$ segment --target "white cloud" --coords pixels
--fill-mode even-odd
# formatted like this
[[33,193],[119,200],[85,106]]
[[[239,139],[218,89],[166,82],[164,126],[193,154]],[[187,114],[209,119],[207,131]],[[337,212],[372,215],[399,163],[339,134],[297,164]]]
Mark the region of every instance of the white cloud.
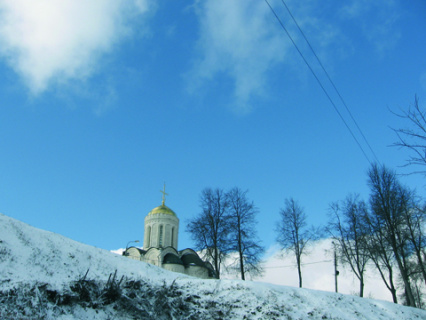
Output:
[[103,54],[110,51],[115,44],[129,33],[128,23],[137,15],[145,13],[150,9],[150,0],[93,0],[89,1],[79,0],[63,0],[59,1],[45,0],[32,1],[28,0],[0,0],[0,56],[5,59],[12,69],[20,75],[33,94],[41,93],[51,85],[77,79],[85,79],[94,72],[99,57]]
[[382,55],[394,47],[401,36],[400,32],[396,28],[396,23],[399,19],[400,15],[399,1],[393,0],[379,0],[375,1],[363,0],[353,0],[343,6],[340,12],[343,19],[353,19],[357,25],[361,27],[363,36],[373,45],[378,53]]
[[[310,289],[333,292],[335,291],[334,268],[334,264],[331,239],[324,239],[313,244],[309,249],[309,254],[302,258],[302,273],[303,287]],[[298,278],[298,274],[294,255],[289,254],[285,254],[276,246],[274,246],[266,252],[264,264],[265,270],[263,277],[253,279],[256,281],[295,287],[299,287]],[[382,300],[392,301],[391,295],[374,266],[370,266],[366,271],[366,275],[364,296]],[[359,281],[347,266],[339,265],[338,289],[339,293],[359,295]],[[238,278],[234,275],[228,275],[224,278]]]
[[110,251],[110,252],[120,255],[122,255],[125,250],[125,248],[119,248],[121,249],[111,250]]
[[285,53],[285,43],[277,31],[275,22],[271,23],[271,12],[264,2],[249,0],[237,0],[233,1],[223,0],[209,0],[201,2],[197,11],[200,24],[200,37],[198,41],[198,46],[201,56],[191,71],[193,90],[203,81],[209,80],[222,73],[232,78],[234,86],[233,91],[236,105],[239,112],[245,112],[250,110],[251,97],[263,94],[266,86],[267,73],[274,65],[283,60]]
[[[211,84],[225,76],[225,81],[231,79],[234,102],[239,112],[250,111],[253,98],[264,95],[267,87],[271,70],[282,62],[291,62],[293,68],[301,62],[302,70],[307,70],[299,58],[294,59],[293,54],[297,55],[292,47],[290,52],[291,43],[280,28],[269,8],[264,1],[244,0],[207,0],[197,1],[196,10],[200,25],[198,44],[199,56],[189,76],[191,80],[190,91],[197,92],[208,80]],[[343,3],[332,1],[321,2],[309,0],[307,1],[288,1],[291,10],[315,49],[318,56],[332,68],[336,57],[345,57],[354,53],[353,43],[357,38],[365,39],[381,56],[396,44],[400,36],[395,24],[399,18],[399,0],[380,0],[371,2],[367,0],[353,0]],[[301,50],[309,60],[311,55],[309,49],[280,1],[270,0],[272,4]],[[312,62],[314,69],[318,63]],[[359,32],[353,33],[357,28]]]

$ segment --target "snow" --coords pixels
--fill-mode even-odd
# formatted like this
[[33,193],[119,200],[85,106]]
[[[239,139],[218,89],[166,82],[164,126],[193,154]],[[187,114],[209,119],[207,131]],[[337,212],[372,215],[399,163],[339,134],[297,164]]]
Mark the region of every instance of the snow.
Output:
[[[388,302],[308,289],[301,289],[251,281],[231,280],[202,280],[175,273],[141,262],[126,258],[108,251],[82,244],[57,234],[37,229],[0,213],[0,300],[7,301],[5,293],[13,289],[29,292],[40,284],[48,284],[49,290],[55,290],[61,294],[70,293],[70,284],[85,277],[86,272],[88,279],[105,283],[109,276],[117,270],[117,280],[124,276],[126,280],[140,280],[143,284],[138,291],[131,291],[135,296],[145,297],[137,303],[144,303],[153,309],[145,308],[150,316],[162,308],[169,314],[162,315],[159,319],[247,319],[385,319],[411,320],[416,319],[426,319],[426,311],[402,306]],[[88,304],[78,304],[71,307],[54,303],[43,309],[37,301],[33,302],[39,309],[45,319],[103,319],[107,318],[134,319],[120,311],[118,304],[110,303],[98,307]],[[8,309],[5,303],[0,303],[0,318],[11,319],[15,317],[25,319],[24,314],[18,314],[22,308],[14,307],[15,314]],[[122,296],[130,301],[130,291],[123,290]],[[39,300],[47,302],[39,295]],[[160,300],[164,305],[158,306]]]
[[56,290],[60,289],[71,280],[76,280],[84,276],[88,269],[91,280],[106,280],[110,274],[117,270],[119,276],[124,275],[133,278],[141,277],[158,279],[173,280],[176,276],[160,268],[122,257],[105,250],[97,248],[74,241],[58,234],[37,229],[0,213],[0,283],[3,290],[13,288],[17,283],[37,280],[39,282],[48,283]]

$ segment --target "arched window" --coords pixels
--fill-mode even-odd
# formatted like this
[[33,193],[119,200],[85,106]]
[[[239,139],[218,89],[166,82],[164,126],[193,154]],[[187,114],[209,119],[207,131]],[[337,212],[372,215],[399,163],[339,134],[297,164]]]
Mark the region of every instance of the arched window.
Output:
[[171,234],[171,246],[174,247],[175,247],[174,242],[174,235],[175,229],[176,228],[172,227]]
[[160,225],[159,230],[159,247],[162,247],[163,245],[163,225]]
[[147,231],[147,246],[148,248],[151,247],[151,226],[148,226]]

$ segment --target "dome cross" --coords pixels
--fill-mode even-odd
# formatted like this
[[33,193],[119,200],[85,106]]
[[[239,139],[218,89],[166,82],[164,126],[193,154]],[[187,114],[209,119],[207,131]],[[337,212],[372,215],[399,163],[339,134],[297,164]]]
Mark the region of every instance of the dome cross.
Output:
[[163,190],[159,191],[163,194],[162,199],[162,204],[164,207],[165,203],[165,196],[168,195],[165,191],[165,182],[164,185]]

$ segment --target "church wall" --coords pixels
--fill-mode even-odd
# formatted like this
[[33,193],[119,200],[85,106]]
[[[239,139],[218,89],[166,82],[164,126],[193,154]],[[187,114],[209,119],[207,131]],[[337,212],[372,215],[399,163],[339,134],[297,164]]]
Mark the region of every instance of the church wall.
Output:
[[163,248],[161,251],[162,259],[168,254],[170,253],[175,255],[178,256],[178,253],[176,249],[172,247],[166,247],[168,248]]
[[153,265],[161,267],[159,262],[157,258],[153,258],[141,257],[141,261],[152,264]]
[[[179,220],[177,217],[165,214],[146,215],[145,222],[144,247],[145,251],[151,247],[160,247],[159,239],[160,241],[160,227],[163,226],[163,242],[162,247],[172,246],[177,248],[178,232]],[[173,231],[173,240],[172,237],[172,229]]]
[[173,239],[173,241],[172,246],[177,249],[178,247],[178,238],[179,224],[176,225],[178,226],[174,226]]
[[170,224],[166,224],[164,225],[165,233],[164,238],[163,247],[171,246],[171,228]]
[[184,266],[179,264],[175,264],[167,263],[168,264],[163,264],[162,267],[167,270],[184,274],[186,274],[186,271]]
[[161,262],[164,257],[167,253],[176,253],[175,249],[169,247],[165,249],[161,250],[154,248],[150,249],[146,254],[141,256],[139,251],[135,248],[129,248],[127,251],[127,257],[132,259],[141,261],[152,264],[170,271],[176,272],[203,279],[210,279],[209,274],[209,270],[206,268],[201,266],[191,265],[186,267],[180,264],[168,263],[162,264]]
[[157,223],[153,223],[152,226],[152,231],[151,246],[149,247],[159,247],[158,236],[159,238],[159,224]]
[[144,238],[144,243],[143,241],[144,249],[145,249],[149,248],[151,245],[151,233],[152,225],[151,227],[150,225],[145,227]]
[[126,252],[127,254],[126,256],[129,258],[136,260],[141,260],[141,256],[139,250],[138,250],[135,248],[128,248]]
[[185,274],[195,277],[201,278],[204,279],[209,279],[208,270],[207,268],[199,266],[194,266],[192,265],[185,268]]
[[173,247],[177,249],[177,245],[176,232],[177,228],[175,225],[171,224],[166,224],[165,227],[166,232],[165,235],[165,240],[164,247],[172,246]]
[[159,247],[160,245],[159,240],[158,242],[160,228],[160,224],[159,223],[154,223],[152,226],[153,231],[154,229],[154,233],[152,239],[151,248],[154,247]]
[[[191,249],[186,249],[180,252],[177,251],[178,246],[179,220],[173,211],[165,206],[163,197],[163,205],[155,208],[145,217],[144,224],[144,240],[143,247],[145,251],[139,251],[135,248],[135,253],[130,247],[127,253],[127,257],[137,260],[143,261],[163,268],[167,270],[184,274],[195,277],[206,279],[210,279],[209,274],[209,269],[205,267],[203,262],[195,251]],[[170,254],[176,256],[166,256]],[[191,257],[187,257],[188,253]]]
[[141,256],[141,260],[148,263],[161,267],[161,251],[155,248],[151,248],[142,258]]
[[[156,218],[155,220],[147,222],[145,226],[146,242],[144,242],[144,249],[146,250],[150,248],[151,247],[159,247],[159,241],[158,243],[159,233],[159,228],[160,224],[158,222]],[[148,233],[149,235],[149,240],[148,237]]]

